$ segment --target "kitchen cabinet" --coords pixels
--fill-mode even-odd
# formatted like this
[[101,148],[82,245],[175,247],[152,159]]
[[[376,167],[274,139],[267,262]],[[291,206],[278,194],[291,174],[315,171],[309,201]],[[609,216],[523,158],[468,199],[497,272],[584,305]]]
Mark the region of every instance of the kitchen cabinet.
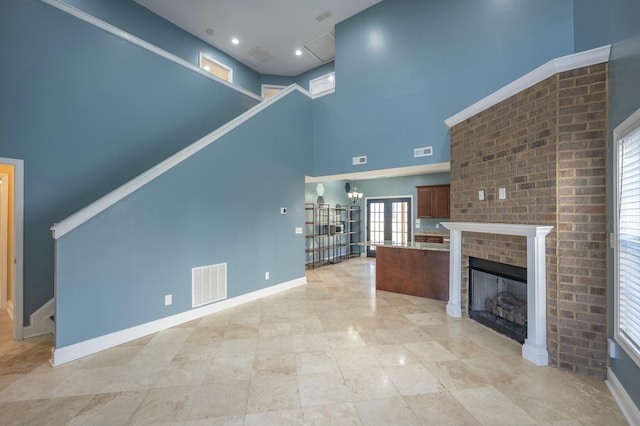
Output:
[[376,260],[376,289],[445,301],[449,299],[449,251],[428,250],[383,246],[378,246]]
[[417,188],[418,210],[418,218],[450,218],[450,185],[446,185],[418,186]]

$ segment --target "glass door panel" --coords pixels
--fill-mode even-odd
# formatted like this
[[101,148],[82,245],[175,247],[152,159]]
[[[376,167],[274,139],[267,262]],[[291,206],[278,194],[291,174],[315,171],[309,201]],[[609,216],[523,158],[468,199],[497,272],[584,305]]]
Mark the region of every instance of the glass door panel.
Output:
[[[410,215],[411,209],[411,202],[410,198],[397,199],[367,200],[367,241],[372,244],[381,244],[386,241],[391,243],[400,245],[407,244],[411,239]],[[375,257],[375,246],[367,245],[367,257]]]

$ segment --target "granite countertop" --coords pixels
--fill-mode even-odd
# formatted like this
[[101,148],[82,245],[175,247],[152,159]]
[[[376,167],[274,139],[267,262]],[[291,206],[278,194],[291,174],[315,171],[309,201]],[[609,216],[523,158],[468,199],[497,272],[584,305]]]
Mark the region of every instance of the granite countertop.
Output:
[[383,247],[411,249],[421,250],[436,251],[450,251],[450,243],[423,243],[409,242],[405,244],[393,243],[387,240],[383,243],[379,244],[368,244]]
[[414,234],[417,235],[440,236],[447,237],[450,235],[450,231],[446,229],[441,230],[437,229],[420,229]]

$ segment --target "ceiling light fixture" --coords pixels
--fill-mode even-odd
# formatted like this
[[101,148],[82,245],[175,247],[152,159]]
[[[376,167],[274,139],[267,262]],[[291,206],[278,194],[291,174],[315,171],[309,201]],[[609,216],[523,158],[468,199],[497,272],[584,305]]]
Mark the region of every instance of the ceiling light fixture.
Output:
[[210,28],[208,28],[204,31],[210,36],[213,36],[214,34],[214,30]]
[[301,56],[302,55],[302,51],[299,49],[298,48],[295,52],[296,57],[297,56]]
[[238,39],[234,37],[234,38],[231,39],[232,44],[237,45],[239,44],[239,40]]

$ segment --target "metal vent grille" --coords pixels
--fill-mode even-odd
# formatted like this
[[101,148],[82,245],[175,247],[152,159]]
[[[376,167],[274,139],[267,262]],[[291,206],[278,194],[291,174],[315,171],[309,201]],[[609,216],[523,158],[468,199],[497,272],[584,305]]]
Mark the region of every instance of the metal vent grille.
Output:
[[227,298],[227,263],[192,268],[192,308]]
[[328,10],[327,10],[322,13],[316,16],[315,19],[318,21],[316,22],[321,22],[331,16],[332,16],[332,13]]
[[366,164],[367,162],[367,157],[365,156],[359,156],[357,157],[353,157],[352,160],[352,165],[359,165]]
[[414,149],[414,158],[427,156],[431,156],[433,153],[432,147],[430,146],[428,147],[418,148]]

